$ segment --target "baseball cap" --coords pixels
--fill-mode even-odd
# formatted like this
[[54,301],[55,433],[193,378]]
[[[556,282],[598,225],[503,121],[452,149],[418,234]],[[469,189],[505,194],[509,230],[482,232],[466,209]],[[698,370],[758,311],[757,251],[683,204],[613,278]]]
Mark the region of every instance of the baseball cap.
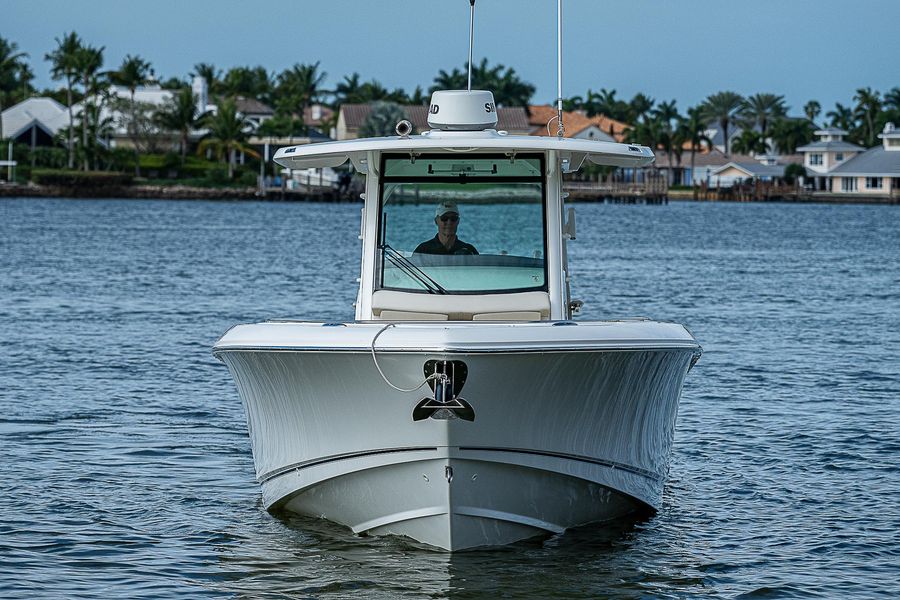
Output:
[[435,213],[435,217],[438,218],[448,213],[454,213],[459,214],[459,210],[456,202],[452,200],[448,200],[441,203],[437,206]]

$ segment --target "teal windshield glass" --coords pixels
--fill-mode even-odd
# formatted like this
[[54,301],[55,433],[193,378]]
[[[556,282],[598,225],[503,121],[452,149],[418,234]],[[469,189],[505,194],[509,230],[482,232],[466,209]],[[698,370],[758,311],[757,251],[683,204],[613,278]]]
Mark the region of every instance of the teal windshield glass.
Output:
[[407,157],[386,159],[383,166],[378,263],[378,282],[380,288],[427,293],[495,293],[546,289],[545,261],[544,188],[540,157],[511,158],[507,157],[417,157],[414,161]]

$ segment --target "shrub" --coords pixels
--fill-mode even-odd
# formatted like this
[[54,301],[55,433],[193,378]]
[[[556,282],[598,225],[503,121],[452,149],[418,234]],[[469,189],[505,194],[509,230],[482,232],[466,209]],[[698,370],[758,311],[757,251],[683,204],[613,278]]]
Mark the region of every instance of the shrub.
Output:
[[227,168],[221,167],[216,167],[205,170],[205,177],[209,182],[219,184],[229,183],[228,172]]
[[792,184],[797,177],[802,177],[806,175],[806,170],[804,166],[800,164],[792,163],[785,166],[783,179],[784,177],[785,183]]
[[130,185],[133,176],[122,173],[97,171],[87,172],[63,170],[35,169],[32,173],[32,180],[37,184],[66,187],[78,187],[82,188],[89,187],[102,187],[123,186]]
[[256,172],[250,171],[246,171],[241,173],[237,179],[238,183],[249,187],[252,186],[256,186],[258,183],[258,176]]

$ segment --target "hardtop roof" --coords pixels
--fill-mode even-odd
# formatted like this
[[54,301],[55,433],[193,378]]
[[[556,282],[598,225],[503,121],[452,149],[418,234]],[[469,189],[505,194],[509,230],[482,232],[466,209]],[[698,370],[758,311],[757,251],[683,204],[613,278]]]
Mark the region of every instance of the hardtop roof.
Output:
[[506,135],[495,130],[452,132],[432,130],[415,136],[368,138],[294,146],[278,149],[273,161],[284,167],[294,169],[337,167],[350,160],[358,170],[364,172],[367,152],[407,152],[415,154],[426,152],[468,153],[481,151],[510,153],[525,152],[559,151],[563,160],[568,160],[568,171],[577,170],[586,158],[595,164],[637,168],[651,165],[655,158],[650,148],[641,145],[555,137]]

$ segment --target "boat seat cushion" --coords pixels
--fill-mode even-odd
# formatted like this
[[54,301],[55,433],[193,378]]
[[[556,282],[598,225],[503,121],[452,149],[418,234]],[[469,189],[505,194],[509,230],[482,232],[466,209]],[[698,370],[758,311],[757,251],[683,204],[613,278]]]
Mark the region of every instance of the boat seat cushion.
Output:
[[499,321],[536,321],[541,320],[541,313],[536,311],[506,311],[508,312],[478,313],[472,315],[472,320]]
[[396,321],[425,320],[444,321],[448,320],[448,314],[421,312],[417,312],[390,310],[382,310],[379,316],[381,320]]
[[547,320],[550,314],[550,301],[548,292],[536,291],[502,294],[456,295],[443,295],[401,292],[389,290],[378,290],[373,294],[372,311],[375,318],[381,320],[493,320],[516,321]]

